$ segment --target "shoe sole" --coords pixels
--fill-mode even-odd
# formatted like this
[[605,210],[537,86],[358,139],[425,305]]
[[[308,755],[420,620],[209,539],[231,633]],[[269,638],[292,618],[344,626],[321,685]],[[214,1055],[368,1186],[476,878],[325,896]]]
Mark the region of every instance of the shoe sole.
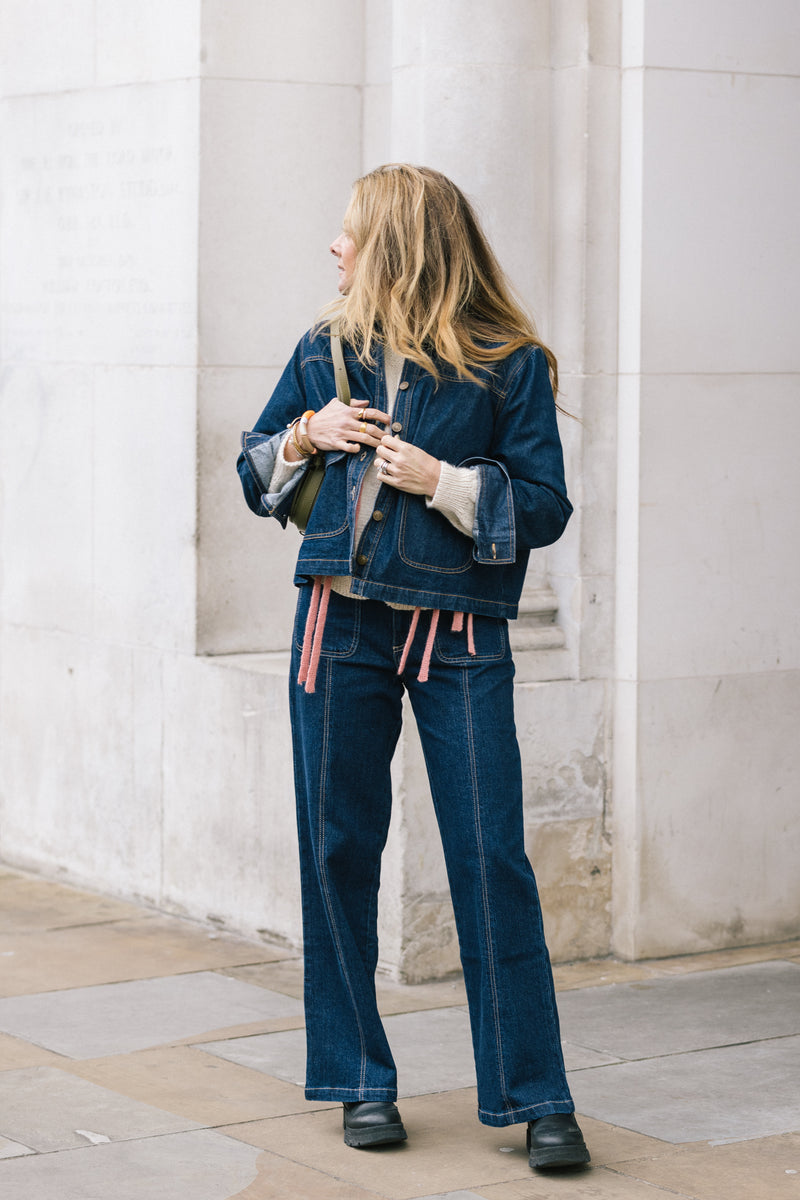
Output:
[[369,1129],[355,1130],[344,1127],[344,1141],[347,1146],[355,1148],[363,1148],[376,1145],[401,1142],[407,1140],[407,1133],[402,1125],[396,1124]]
[[582,1165],[590,1162],[590,1154],[586,1145],[576,1145],[572,1147],[563,1147],[541,1148],[530,1151],[529,1164],[531,1168],[552,1168]]

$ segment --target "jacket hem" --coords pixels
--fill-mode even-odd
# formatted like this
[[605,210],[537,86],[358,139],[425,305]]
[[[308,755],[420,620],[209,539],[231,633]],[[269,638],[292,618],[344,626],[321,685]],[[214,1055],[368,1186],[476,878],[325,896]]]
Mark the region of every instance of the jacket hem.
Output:
[[[417,586],[405,587],[380,583],[351,575],[351,589],[353,594],[358,597],[409,606],[467,613],[505,619],[516,619],[518,612],[518,604],[493,600],[456,593],[450,593],[437,590],[426,590]],[[301,570],[298,563],[298,575]],[[299,582],[307,582],[306,578]]]

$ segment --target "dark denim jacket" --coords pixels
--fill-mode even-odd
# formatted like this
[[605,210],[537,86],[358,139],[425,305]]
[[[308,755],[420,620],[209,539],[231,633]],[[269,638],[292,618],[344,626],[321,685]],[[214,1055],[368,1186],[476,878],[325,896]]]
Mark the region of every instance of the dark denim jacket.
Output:
[[[463,535],[440,513],[426,506],[424,497],[403,493],[384,483],[378,494],[373,515],[356,546],[354,542],[355,515],[362,481],[372,467],[373,452],[326,452],[324,480],[299,552],[294,583],[299,585],[316,576],[351,575],[355,594],[378,600],[508,618],[515,618],[530,549],[550,544],[561,536],[572,509],[566,494],[562,453],[546,360],[541,349],[524,347],[479,374],[485,386],[457,378],[451,366],[442,365],[440,382],[406,359],[393,416],[401,437],[456,466],[477,466],[480,478],[472,539]],[[306,467],[301,467],[279,494],[267,491],[279,445],[288,423],[307,409],[321,409],[336,393],[328,333],[304,335],[252,432],[243,433],[238,468],[248,506],[259,516],[275,516],[285,527],[295,487]],[[345,359],[353,397],[368,400],[370,407],[385,409],[385,376],[380,350],[373,369],[367,369],[345,345]]]

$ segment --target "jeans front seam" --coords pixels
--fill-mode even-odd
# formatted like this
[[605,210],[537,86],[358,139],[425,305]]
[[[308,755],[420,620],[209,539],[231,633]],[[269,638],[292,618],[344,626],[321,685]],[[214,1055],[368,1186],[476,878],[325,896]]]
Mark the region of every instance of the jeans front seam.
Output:
[[500,1090],[506,1104],[510,1105],[504,1069],[501,1028],[489,900],[480,812],[480,805],[469,681],[469,670],[462,668],[461,673],[469,751],[470,769],[473,797],[473,808],[476,838],[481,877],[481,900],[486,941],[487,971],[491,994]]
[[331,672],[331,663],[326,663],[325,700],[319,791],[320,798],[318,816],[317,851],[321,885],[342,976],[350,998],[358,1031],[361,1050],[361,1063],[359,1088],[363,1090],[367,1064],[366,1041],[352,984],[348,973],[340,935],[332,902],[325,864],[325,810],[328,752],[330,729],[330,713],[332,701]]

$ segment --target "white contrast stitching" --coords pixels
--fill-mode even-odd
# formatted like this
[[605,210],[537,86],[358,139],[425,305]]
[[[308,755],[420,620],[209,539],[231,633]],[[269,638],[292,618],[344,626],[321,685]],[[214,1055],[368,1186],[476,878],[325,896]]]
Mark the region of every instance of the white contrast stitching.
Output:
[[481,876],[481,898],[487,950],[487,971],[491,993],[500,1090],[505,1102],[509,1101],[503,1061],[502,1040],[496,977],[495,957],[492,936],[485,857],[483,848],[472,716],[469,691],[469,671],[463,668],[461,672],[469,750],[470,773],[472,784],[474,821]]

